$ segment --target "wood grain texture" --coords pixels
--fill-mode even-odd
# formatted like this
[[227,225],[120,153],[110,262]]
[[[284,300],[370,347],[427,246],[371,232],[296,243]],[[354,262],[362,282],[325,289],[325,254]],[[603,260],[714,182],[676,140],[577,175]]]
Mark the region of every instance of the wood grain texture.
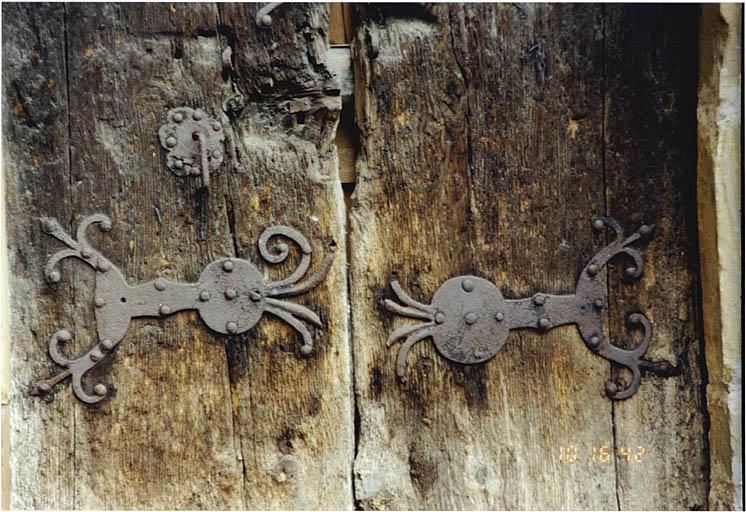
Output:
[[60,327],[59,322],[70,314],[74,298],[69,282],[63,283],[54,291],[44,281],[43,270],[48,254],[48,238],[40,228],[38,217],[45,215],[56,216],[64,223],[69,222],[71,209],[70,200],[65,59],[64,8],[62,4],[35,6],[20,4],[3,4],[3,165],[6,182],[9,254],[11,278],[10,428],[11,508],[74,508],[74,414],[75,400],[69,392],[55,400],[40,400],[28,394],[36,379],[51,370],[52,364],[47,353],[48,337]]
[[[629,230],[636,229],[647,211],[630,209],[637,204],[636,188],[618,192],[625,177],[648,169],[629,170],[636,162],[619,156],[607,187],[605,133],[612,117],[604,110],[627,100],[625,91],[606,87],[607,34],[629,30],[637,21],[610,16],[603,6],[535,5],[439,6],[433,14],[411,7],[367,8],[355,41],[357,113],[363,136],[356,201],[351,214],[351,280],[357,408],[360,418],[359,446],[355,463],[356,497],[363,508],[604,508],[649,507],[651,494],[660,493],[656,506],[702,506],[707,469],[696,464],[685,472],[679,462],[688,456],[700,461],[706,457],[698,370],[672,382],[647,378],[640,393],[625,404],[614,406],[602,395],[610,364],[587,351],[573,326],[540,335],[530,330],[511,334],[504,349],[485,365],[466,367],[446,361],[429,342],[421,342],[410,354],[407,384],[397,382],[394,369],[395,349],[385,350],[384,340],[396,326],[406,323],[383,310],[382,300],[393,296],[387,284],[393,271],[415,299],[428,303],[438,286],[449,277],[470,273],[495,281],[509,299],[539,292],[572,292],[579,271],[605,240],[590,229],[591,216],[603,212],[618,216]],[[636,290],[647,289],[673,262],[676,298],[693,308],[689,287],[697,273],[681,263],[697,254],[688,225],[680,223],[662,239],[675,244],[684,252],[661,264],[647,255],[648,272]],[[635,437],[637,426],[651,435],[657,453],[638,468],[622,468],[619,458],[603,463],[592,461],[592,446],[614,448]],[[681,218],[679,192],[666,187],[670,174],[654,190],[662,217]],[[636,47],[631,36],[615,49],[618,61],[661,58],[655,46]],[[653,130],[635,133],[652,145],[675,144],[681,157],[686,142]],[[671,427],[658,401],[667,391],[687,424]],[[688,498],[673,490],[660,469],[668,466],[692,491]],[[577,446],[579,461],[570,464],[557,461],[558,448]],[[690,333],[697,331],[694,312],[676,325]],[[665,357],[666,337],[657,339],[653,357]],[[618,286],[611,273],[613,312],[618,315]],[[693,338],[687,356],[695,365],[701,355]],[[675,72],[677,65],[664,59],[660,71]],[[674,95],[674,84],[667,81],[659,87]],[[670,310],[656,294],[657,308]],[[676,162],[692,166],[692,155]],[[616,321],[609,332],[625,332]],[[636,111],[627,103],[627,120]],[[653,33],[653,21],[642,30]]]
[[[264,52],[277,32],[251,36],[254,5],[234,6],[226,20],[213,4],[103,5],[70,4],[65,9],[16,8],[8,39],[20,54],[36,41],[31,31],[42,25],[41,59],[6,74],[5,91],[20,87],[18,116],[3,133],[27,132],[5,154],[14,163],[9,174],[9,192],[18,223],[10,229],[15,261],[14,292],[28,295],[14,298],[18,372],[12,401],[17,409],[13,467],[14,505],[38,508],[350,508],[351,500],[352,412],[344,262],[339,256],[325,283],[313,292],[296,300],[321,314],[325,327],[315,330],[316,350],[308,359],[299,355],[297,333],[272,317],[244,336],[226,337],[211,333],[193,311],[160,320],[135,320],[113,359],[91,377],[110,383],[113,397],[96,407],[85,407],[62,385],[49,400],[28,397],[28,385],[52,370],[45,350],[49,334],[66,325],[76,335],[71,354],[91,344],[96,334],[91,308],[92,276],[86,270],[65,266],[63,283],[52,289],[42,282],[43,260],[60,244],[42,234],[36,217],[53,214],[72,229],[83,216],[100,211],[113,217],[112,233],[94,235],[95,244],[133,281],[142,282],[160,276],[179,281],[195,281],[206,264],[216,258],[231,255],[249,258],[265,269],[256,247],[258,237],[269,224],[289,224],[304,233],[314,245],[314,270],[333,241],[344,255],[344,216],[333,139],[340,99],[321,95],[316,88],[304,98],[242,97],[241,64]],[[168,109],[183,105],[201,107],[225,126],[227,159],[204,191],[197,180],[177,178],[168,171],[156,133]],[[287,48],[269,71],[308,65],[306,43]],[[60,94],[59,101],[34,117],[25,113],[42,86]],[[327,20],[324,5],[306,11],[297,9],[291,23],[316,24],[319,33]],[[233,69],[223,56],[230,46],[244,54]],[[307,42],[319,52],[313,66],[322,66],[324,44]],[[231,39],[231,23],[239,24],[246,40]],[[288,273],[287,265],[269,274]]]
[[648,375],[636,398],[614,405],[615,439],[618,449],[645,447],[649,453],[644,464],[629,462],[625,456],[617,456],[619,505],[623,509],[707,509],[708,481],[708,460],[704,389],[704,363],[699,302],[696,196],[696,91],[697,79],[696,52],[698,7],[650,6],[610,6],[606,6],[606,67],[605,152],[608,212],[630,229],[643,222],[656,224],[656,235],[645,252],[645,278],[631,285],[621,283],[622,264],[609,273],[610,326],[621,345],[638,342],[624,323],[627,312],[645,311],[654,326],[654,337],[647,356],[653,360],[670,360],[682,369],[681,377],[662,379]]

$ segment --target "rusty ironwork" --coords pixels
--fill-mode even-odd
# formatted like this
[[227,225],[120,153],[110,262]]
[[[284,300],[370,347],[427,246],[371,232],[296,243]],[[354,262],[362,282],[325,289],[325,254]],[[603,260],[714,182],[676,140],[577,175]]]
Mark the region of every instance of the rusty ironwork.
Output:
[[283,239],[290,240],[298,246],[301,255],[299,264],[290,276],[278,281],[270,281],[249,261],[237,258],[221,258],[207,265],[196,283],[179,283],[160,278],[143,284],[129,285],[120,270],[87,241],[86,231],[93,223],[106,232],[112,228],[111,220],[103,214],[95,214],[83,219],[78,228],[76,239],[67,234],[55,219],[42,218],[42,226],[45,232],[69,246],[50,257],[45,268],[45,277],[52,283],[60,281],[61,275],[58,265],[63,259],[76,258],[95,270],[95,292],[94,303],[98,342],[78,358],[68,358],[60,349],[60,344],[73,340],[70,331],[63,329],[54,333],[49,342],[49,353],[53,361],[65,369],[52,377],[39,381],[33,390],[34,395],[49,393],[55,385],[70,376],[74,393],[80,400],[91,404],[101,401],[108,393],[108,387],[102,383],[94,384],[91,394],[84,389],[82,377],[107,357],[112,357],[116,348],[124,337],[131,320],[138,317],[164,317],[183,310],[196,309],[208,328],[222,334],[241,334],[254,327],[265,313],[270,313],[295,329],[302,337],[300,352],[307,356],[313,349],[313,339],[304,321],[319,327],[323,324],[318,315],[306,307],[282,299],[303,294],[321,284],[333,262],[335,247],[332,243],[320,266],[311,276],[301,280],[308,271],[311,261],[312,248],[305,236],[288,226],[270,226],[260,236],[258,244],[262,258],[272,264],[284,263],[290,252],[290,246]]
[[224,155],[223,142],[225,137],[221,123],[207,116],[203,110],[186,107],[178,107],[167,112],[166,121],[159,130],[160,143],[167,152],[167,167],[175,174],[180,177],[191,176],[201,176],[202,186],[209,187],[211,172],[219,167],[223,160]]
[[439,353],[448,359],[461,364],[473,364],[482,363],[494,357],[504,345],[511,330],[530,328],[545,331],[561,325],[576,324],[580,334],[589,350],[606,359],[629,369],[633,377],[627,386],[611,380],[605,384],[606,396],[615,400],[625,399],[633,395],[640,386],[642,371],[649,371],[662,376],[673,375],[677,370],[668,361],[653,362],[643,358],[651,342],[652,329],[649,319],[639,311],[628,316],[628,327],[643,330],[642,340],[635,349],[627,350],[616,345],[602,332],[606,306],[606,279],[600,271],[616,256],[627,257],[631,264],[624,271],[629,279],[640,278],[643,268],[643,261],[639,249],[631,245],[643,242],[651,237],[654,226],[643,225],[633,234],[625,238],[618,223],[611,218],[599,217],[592,222],[595,229],[612,228],[616,238],[592,258],[580,274],[574,295],[557,295],[538,293],[528,298],[513,300],[505,299],[499,289],[491,282],[476,276],[460,276],[448,280],[436,291],[430,304],[418,302],[405,293],[396,279],[391,282],[392,290],[401,303],[386,299],[383,304],[387,310],[398,315],[423,320],[422,324],[406,325],[395,330],[386,341],[387,348],[397,341],[404,340],[398,354],[396,367],[399,378],[406,380],[406,358],[412,346],[424,339],[431,338]]

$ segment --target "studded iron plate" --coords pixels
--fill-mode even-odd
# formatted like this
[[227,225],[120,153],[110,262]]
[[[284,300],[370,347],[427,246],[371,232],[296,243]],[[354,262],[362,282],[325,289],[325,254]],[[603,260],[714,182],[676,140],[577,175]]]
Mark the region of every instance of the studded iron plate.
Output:
[[262,258],[273,265],[285,261],[290,251],[289,245],[283,241],[270,245],[270,240],[289,239],[300,248],[301,260],[290,276],[279,281],[268,281],[252,262],[237,258],[221,258],[207,265],[197,283],[179,283],[159,278],[143,284],[130,286],[119,269],[88,243],[86,229],[95,223],[104,231],[111,230],[111,221],[106,215],[96,214],[83,219],[73,240],[54,218],[42,218],[42,226],[45,232],[69,246],[50,257],[45,268],[47,281],[58,282],[62,278],[57,264],[65,258],[77,258],[96,270],[94,304],[98,342],[79,358],[69,358],[60,351],[60,344],[72,340],[72,334],[65,328],[54,333],[49,342],[49,355],[63,370],[53,377],[39,381],[33,391],[34,395],[48,393],[58,383],[71,375],[74,394],[85,403],[97,403],[107,395],[109,389],[102,382],[94,385],[91,393],[85,390],[82,381],[83,375],[113,353],[124,336],[132,319],[138,317],[165,317],[182,310],[195,309],[209,328],[223,334],[238,334],[246,332],[259,322],[264,313],[269,313],[285,322],[299,332],[302,338],[300,352],[307,356],[313,349],[313,339],[304,321],[320,327],[321,321],[317,314],[304,306],[282,299],[305,293],[319,285],[330,269],[334,256],[333,244],[316,272],[302,281],[310,266],[312,250],[308,240],[295,229],[285,226],[268,227],[260,236],[258,244]]
[[224,157],[223,142],[225,137],[222,126],[219,122],[207,116],[203,110],[186,107],[180,107],[167,112],[166,121],[159,130],[159,139],[162,147],[167,150],[167,167],[176,175],[182,177],[193,175],[202,177],[202,183],[205,187],[209,186],[210,172],[218,168],[221,164]]
[[615,240],[596,254],[582,271],[573,295],[554,295],[539,293],[529,298],[514,300],[505,300],[498,287],[489,281],[475,276],[462,276],[449,279],[435,292],[431,304],[420,303],[407,295],[396,280],[391,281],[391,288],[401,304],[388,299],[384,301],[385,308],[395,314],[422,320],[426,323],[400,327],[389,336],[386,346],[403,339],[397,358],[397,373],[402,380],[406,380],[406,358],[413,345],[427,338],[431,338],[439,353],[448,359],[461,364],[481,363],[495,356],[504,345],[510,330],[530,328],[546,331],[561,325],[576,324],[584,342],[593,353],[629,369],[632,375],[631,381],[626,387],[614,381],[607,382],[604,389],[608,397],[615,400],[625,399],[633,395],[640,386],[642,371],[649,371],[662,376],[677,374],[679,370],[667,362],[651,362],[643,358],[651,342],[652,328],[646,316],[640,313],[628,315],[628,326],[643,330],[643,340],[632,350],[623,349],[612,343],[603,333],[606,285],[600,270],[612,259],[620,255],[631,259],[631,265],[624,270],[628,278],[635,279],[642,275],[643,263],[640,251],[631,244],[643,241],[652,235],[653,226],[644,225],[636,232],[625,239],[617,222],[610,218],[599,217],[593,220],[593,227],[600,230],[607,226],[616,233]]

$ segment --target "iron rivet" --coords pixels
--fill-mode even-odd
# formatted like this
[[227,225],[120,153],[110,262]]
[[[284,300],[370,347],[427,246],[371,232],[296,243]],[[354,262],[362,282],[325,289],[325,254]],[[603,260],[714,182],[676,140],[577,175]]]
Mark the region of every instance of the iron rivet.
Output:
[[604,225],[604,222],[600,219],[596,219],[593,223],[593,227],[598,230],[599,230],[603,229]]
[[171,309],[170,307],[166,305],[162,305],[159,309],[160,314],[165,316],[171,314]]
[[210,295],[208,291],[201,291],[199,295],[199,297],[200,301],[205,302],[209,301],[210,297]]
[[70,331],[64,329],[57,332],[57,339],[61,341],[66,342],[70,341],[72,338]]
[[101,297],[96,297],[94,303],[97,308],[101,308],[102,307],[106,304],[105,300]]
[[175,137],[171,136],[166,138],[166,145],[169,147],[175,147],[177,143],[177,139]]
[[592,264],[587,267],[587,273],[591,276],[593,276],[597,274],[599,270],[599,268],[596,264]]
[[192,115],[193,119],[197,121],[201,120],[203,118],[204,114],[201,110],[195,110]]
[[637,271],[638,270],[634,267],[627,267],[625,271],[625,272],[628,276],[633,277],[636,275]]
[[48,276],[50,281],[53,282],[59,282],[61,278],[60,272],[56,271],[51,271]]
[[155,280],[154,285],[154,286],[157,290],[162,291],[166,289],[166,284],[165,280],[159,278]]
[[112,350],[112,349],[114,345],[111,339],[105,339],[101,342],[101,346],[104,350],[108,351]]
[[312,351],[312,346],[310,345],[302,345],[300,349],[302,355],[309,355]]
[[227,323],[226,328],[227,332],[232,333],[233,333],[237,332],[238,327],[236,323],[231,321]]
[[465,323],[470,325],[474,324],[477,320],[477,317],[475,313],[471,312],[465,315],[464,318]]
[[607,395],[611,398],[616,394],[618,390],[618,386],[613,382],[607,382],[605,386],[605,391]]
[[548,318],[544,317],[541,317],[538,322],[538,326],[542,329],[546,329],[550,326],[550,322]]
[[289,248],[287,243],[281,242],[276,247],[277,250],[280,254],[288,252]]
[[542,295],[536,295],[533,299],[534,304],[538,306],[543,306],[545,303],[546,298]]
[[223,269],[227,272],[231,272],[234,268],[234,264],[232,261],[228,260],[223,263]]
[[480,359],[484,357],[485,356],[485,352],[483,349],[479,348],[475,350],[473,354],[475,358]]
[[37,385],[38,390],[44,393],[49,393],[47,392],[51,391],[51,386],[46,382],[42,382]]
[[638,232],[639,230],[640,235],[645,236],[649,235],[651,233],[652,229],[649,225],[643,225],[639,228]]
[[107,272],[111,267],[111,263],[103,259],[98,262],[97,267],[101,272]]
[[222,127],[220,123],[216,121],[217,122],[214,122],[212,126],[214,130],[215,131],[219,131],[223,128]]
[[101,360],[102,358],[102,354],[97,351],[94,351],[90,353],[89,357],[92,361],[97,362]]
[[81,249],[81,256],[84,258],[89,259],[92,255],[92,251],[88,248],[85,248]]
[[54,222],[50,219],[45,219],[42,223],[42,227],[44,231],[48,233],[52,233],[55,229],[56,227],[55,222]]
[[184,162],[181,160],[175,160],[173,165],[175,166],[173,167],[180,170],[184,168]]
[[252,291],[249,295],[251,300],[256,302],[261,300],[262,296],[260,292],[256,291]]
[[588,341],[589,345],[593,348],[595,348],[599,346],[600,342],[600,338],[597,336],[592,336]]
[[177,123],[181,123],[183,121],[184,117],[182,113],[180,112],[178,112],[173,114],[173,121]]
[[594,308],[599,309],[599,310],[604,308],[604,302],[600,299],[595,299],[593,302],[593,304]]
[[495,318],[498,322],[502,322],[504,319],[504,315],[502,312],[498,312],[495,316]]
[[473,291],[474,287],[474,282],[470,279],[464,279],[462,282],[462,287],[464,291],[469,292]]
[[445,321],[445,317],[444,313],[440,312],[437,312],[435,316],[435,322],[439,324],[441,324]]
[[265,14],[265,15],[262,16],[261,21],[262,25],[266,27],[268,27],[272,25],[272,19],[270,15]]
[[107,389],[105,385],[101,384],[97,384],[94,388],[94,393],[100,396],[104,396],[107,392]]
[[224,293],[226,299],[231,300],[235,299],[237,295],[237,292],[233,289],[226,289]]
[[216,149],[212,152],[213,159],[214,158],[216,159],[221,157],[222,153],[220,150]]

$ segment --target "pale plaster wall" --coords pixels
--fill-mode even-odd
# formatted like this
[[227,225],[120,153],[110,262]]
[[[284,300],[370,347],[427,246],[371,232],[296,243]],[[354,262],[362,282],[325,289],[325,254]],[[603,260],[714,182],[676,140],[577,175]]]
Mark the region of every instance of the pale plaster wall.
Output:
[[708,375],[707,400],[710,424],[711,485],[709,503],[710,509],[739,509],[743,507],[742,441],[742,373],[743,327],[741,311],[742,301],[742,157],[742,4],[710,4],[703,6],[700,24],[700,79],[698,95],[698,208],[705,350]]

